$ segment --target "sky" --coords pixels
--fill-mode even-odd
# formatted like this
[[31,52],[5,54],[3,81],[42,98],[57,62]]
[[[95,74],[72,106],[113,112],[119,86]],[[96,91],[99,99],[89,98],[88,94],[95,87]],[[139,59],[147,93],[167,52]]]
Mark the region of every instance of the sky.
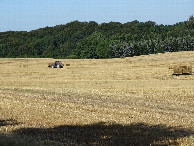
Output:
[[77,20],[83,22],[95,21],[100,24],[106,22],[104,23],[113,22],[119,22],[123,23],[130,22],[136,20],[141,21],[139,22],[153,21],[159,24],[169,25],[174,24],[188,20],[191,15],[194,14],[194,0],[0,0],[0,32],[10,31],[29,31],[48,26],[54,26],[71,22]]

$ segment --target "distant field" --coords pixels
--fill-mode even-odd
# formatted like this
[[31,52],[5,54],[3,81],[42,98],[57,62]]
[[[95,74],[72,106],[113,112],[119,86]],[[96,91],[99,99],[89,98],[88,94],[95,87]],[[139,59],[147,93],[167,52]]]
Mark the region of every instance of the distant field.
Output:
[[194,52],[178,52],[135,57],[120,59],[109,59],[97,60],[93,59],[73,60],[60,60],[65,64],[71,64],[61,69],[52,69],[47,67],[49,62],[54,62],[56,59],[6,59],[0,58],[0,145],[63,145],[67,144],[72,145],[147,145],[190,145],[194,144],[194,75],[190,75],[172,76],[172,70],[168,70],[169,66],[178,65],[192,65],[194,68]]

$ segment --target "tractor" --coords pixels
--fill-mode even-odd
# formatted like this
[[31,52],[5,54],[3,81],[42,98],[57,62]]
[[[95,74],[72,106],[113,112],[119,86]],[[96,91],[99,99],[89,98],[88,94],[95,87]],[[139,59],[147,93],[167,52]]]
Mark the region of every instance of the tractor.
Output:
[[55,63],[51,63],[47,66],[50,68],[63,68],[64,65],[63,65],[61,61],[55,61]]

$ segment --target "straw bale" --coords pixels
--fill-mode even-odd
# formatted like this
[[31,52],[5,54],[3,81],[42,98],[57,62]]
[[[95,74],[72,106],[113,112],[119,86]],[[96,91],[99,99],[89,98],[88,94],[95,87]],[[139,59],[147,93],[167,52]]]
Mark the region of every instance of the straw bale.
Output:
[[174,74],[192,74],[192,66],[174,66]]

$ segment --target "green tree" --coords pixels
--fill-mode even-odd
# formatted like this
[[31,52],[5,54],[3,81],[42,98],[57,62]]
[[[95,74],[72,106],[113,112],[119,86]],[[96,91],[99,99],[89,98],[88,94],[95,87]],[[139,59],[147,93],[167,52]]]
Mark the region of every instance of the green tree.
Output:
[[6,57],[7,55],[7,49],[6,45],[2,44],[0,44],[0,57]]
[[106,40],[102,41],[98,44],[96,49],[96,53],[99,59],[100,58],[109,58],[110,56],[110,51],[111,53],[110,46],[110,42]]

